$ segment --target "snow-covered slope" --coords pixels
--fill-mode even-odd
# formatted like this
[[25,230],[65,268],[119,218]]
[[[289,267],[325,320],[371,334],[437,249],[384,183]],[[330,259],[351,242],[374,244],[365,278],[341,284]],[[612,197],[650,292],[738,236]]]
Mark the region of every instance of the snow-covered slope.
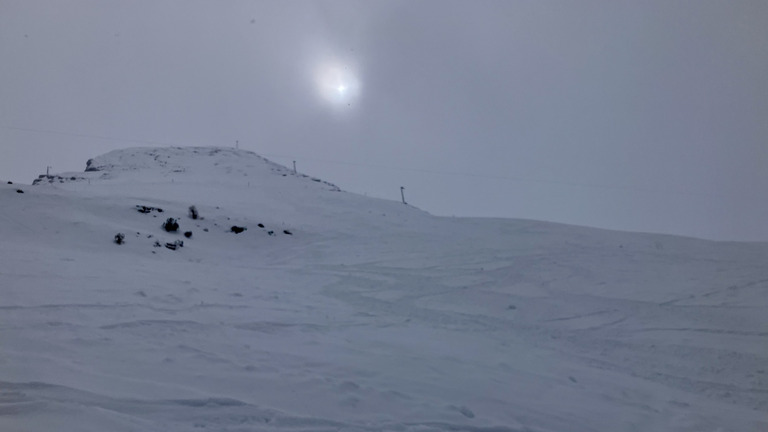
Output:
[[[219,148],[138,148],[112,152],[89,161],[88,171],[40,178],[36,187],[0,184],[0,431],[307,431],[352,430],[439,431],[763,431],[768,425],[768,244],[720,243],[680,237],[614,232],[523,220],[438,218],[401,203],[361,197],[270,162],[250,152]],[[169,216],[179,219],[180,233],[166,233],[160,226]],[[187,213],[194,204],[203,219],[192,220]],[[178,240],[185,244],[175,251],[163,246]],[[118,231],[126,236],[122,246],[112,242]],[[139,213],[136,205],[163,209]],[[247,227],[240,235],[230,231],[233,225]]]

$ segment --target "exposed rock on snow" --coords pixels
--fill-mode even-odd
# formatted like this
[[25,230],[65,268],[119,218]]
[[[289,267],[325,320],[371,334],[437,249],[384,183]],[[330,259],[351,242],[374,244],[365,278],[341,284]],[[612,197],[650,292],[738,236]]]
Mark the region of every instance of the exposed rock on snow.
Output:
[[162,208],[158,208],[147,206],[141,205],[137,205],[136,207],[138,212],[140,213],[147,214],[152,212],[153,211],[160,213],[163,213],[163,209]]
[[176,240],[173,242],[169,242],[165,244],[165,247],[171,250],[175,250],[184,246],[184,242],[180,240]]
[[178,231],[179,227],[179,225],[176,219],[174,218],[168,218],[162,225],[163,229],[167,232],[174,232]]
[[85,171],[88,172],[92,172],[99,171],[99,168],[95,167],[97,166],[93,166],[93,159],[89,159],[86,163],[86,167]]

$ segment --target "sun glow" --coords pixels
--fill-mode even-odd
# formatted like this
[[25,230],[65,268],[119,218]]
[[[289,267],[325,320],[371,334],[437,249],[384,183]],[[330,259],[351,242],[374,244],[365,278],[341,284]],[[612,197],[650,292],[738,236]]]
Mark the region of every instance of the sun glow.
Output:
[[326,64],[316,69],[315,75],[315,81],[319,95],[323,101],[332,105],[340,107],[344,107],[351,106],[360,94],[360,84],[356,75],[349,66],[338,64]]

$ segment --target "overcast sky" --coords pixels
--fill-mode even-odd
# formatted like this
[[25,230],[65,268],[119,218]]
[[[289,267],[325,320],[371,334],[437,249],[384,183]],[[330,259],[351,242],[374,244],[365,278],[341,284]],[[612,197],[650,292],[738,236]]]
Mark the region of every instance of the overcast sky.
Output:
[[409,202],[436,215],[520,217],[616,229],[670,233],[716,239],[768,240],[768,11],[767,1],[511,1],[364,1],[0,0],[0,179],[29,183],[50,164],[54,172],[83,171],[87,159],[117,148],[152,145],[235,146],[257,152],[287,166],[295,159],[299,170],[332,182],[349,191],[398,200],[403,185]]

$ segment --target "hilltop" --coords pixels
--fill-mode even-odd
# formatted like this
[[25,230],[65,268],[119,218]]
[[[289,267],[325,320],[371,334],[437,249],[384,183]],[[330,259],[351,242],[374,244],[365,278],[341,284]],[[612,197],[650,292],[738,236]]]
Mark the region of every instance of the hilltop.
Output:
[[[222,148],[136,148],[114,151],[87,161],[85,171],[42,176],[31,186],[0,184],[0,313],[0,430],[185,431],[319,431],[323,430],[476,431],[755,431],[767,429],[768,391],[768,244],[707,241],[673,236],[617,232],[526,220],[442,218],[402,203],[353,195],[330,183],[298,173],[246,151]],[[180,224],[177,232],[166,232],[161,225],[170,217]],[[164,246],[177,240],[185,244],[174,250]],[[114,243],[116,233],[124,234],[124,244]],[[200,212],[197,219],[190,217],[189,206]]]

